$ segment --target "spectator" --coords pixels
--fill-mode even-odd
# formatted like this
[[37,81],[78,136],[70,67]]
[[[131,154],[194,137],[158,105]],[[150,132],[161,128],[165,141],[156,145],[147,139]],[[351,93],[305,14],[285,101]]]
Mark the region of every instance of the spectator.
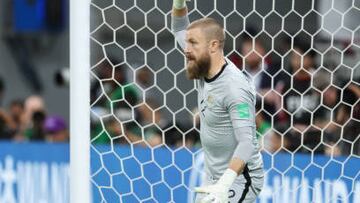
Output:
[[14,130],[15,126],[15,125],[10,116],[4,110],[0,109],[0,139],[5,139],[9,140],[13,138],[15,134]]
[[252,76],[257,92],[263,95],[271,88],[271,77],[276,71],[270,62],[272,60],[268,57],[266,57],[266,51],[262,41],[258,38],[254,40],[250,35],[244,35],[241,45],[241,53],[244,58],[245,63],[244,65],[244,69],[248,74]]
[[[274,77],[274,86],[279,95],[275,94],[270,97],[275,102],[276,120],[276,126],[274,127],[279,133],[283,134],[283,146],[285,150],[300,152],[309,152],[324,153],[324,147],[320,144],[322,141],[322,132],[310,126],[315,123],[325,123],[326,117],[325,111],[320,111],[318,107],[320,106],[320,93],[312,87],[312,72],[316,69],[315,54],[310,45],[305,42],[295,40],[293,46],[293,50],[290,55],[290,67],[287,69],[281,70],[281,72]],[[332,99],[328,101],[328,105],[332,105],[335,102],[332,88],[327,95]],[[276,135],[270,140],[279,142],[280,138]],[[280,96],[282,97],[283,102],[275,100]],[[278,146],[275,142],[274,146]],[[275,151],[278,147],[274,147]]]
[[138,94],[134,85],[129,83],[130,82],[127,76],[126,68],[125,64],[121,66],[117,66],[114,70],[114,79],[117,84],[120,84],[120,86],[113,83],[112,89],[113,91],[110,96],[111,100],[125,99],[131,106],[135,106],[137,104],[138,100]]
[[351,113],[351,109],[357,107],[351,107],[341,103],[333,111],[334,116],[331,122],[327,126],[324,131],[323,139],[327,146],[325,150],[325,154],[334,156],[341,155],[349,155],[351,154],[356,155],[360,155],[360,141],[359,137],[360,133],[360,123],[353,118]]
[[24,106],[25,113],[24,111],[23,123],[25,126],[23,127],[28,127],[31,123],[32,117],[34,112],[38,112],[40,111],[45,112],[45,106],[43,98],[37,95],[31,95],[33,96],[29,96],[25,101]]
[[[96,76],[102,81],[100,82],[97,80],[93,80],[91,87],[91,98],[92,103],[96,101],[99,96],[105,93],[109,97],[111,101],[118,100],[126,99],[129,104],[134,106],[138,99],[138,96],[136,91],[134,85],[129,84],[128,77],[127,79],[126,65],[121,65],[114,67],[107,61],[105,61],[99,65],[93,71]],[[105,106],[109,104],[101,104]]]
[[[318,91],[311,87],[312,75],[313,70],[316,68],[315,59],[315,53],[310,49],[310,45],[300,41],[296,41],[294,44],[294,49],[290,57],[290,68],[289,70],[292,75],[291,77],[284,69],[275,79],[275,87],[279,84],[283,86],[281,89],[282,91],[284,110],[291,114],[290,117],[285,117],[287,118],[280,121],[287,122],[287,126],[292,126],[296,128],[301,131],[304,131],[307,127],[311,125],[311,114],[320,104],[320,95]],[[288,122],[292,120],[292,123]]]
[[17,125],[19,128],[21,125],[21,120],[24,114],[24,102],[21,100],[13,100],[10,104],[9,108],[10,112],[10,115],[12,119]]
[[45,137],[46,141],[51,142],[67,142],[69,139],[69,135],[66,123],[65,123],[64,119],[58,116],[50,116],[48,117],[47,117],[43,125],[43,126],[45,133]]
[[[325,154],[334,156],[339,155],[359,154],[360,150],[358,137],[360,133],[359,123],[353,118],[358,118],[359,114],[357,102],[360,95],[359,92],[359,87],[353,83],[349,83],[348,86],[343,88],[343,94],[341,94],[340,90],[334,86],[329,87],[323,91],[323,107],[319,108],[314,115],[315,125],[324,130],[324,142],[328,145],[325,149]],[[316,115],[319,111],[326,115],[326,119],[318,119]],[[330,116],[332,112],[333,117]],[[327,108],[330,110],[325,110]]]
[[258,135],[264,134],[271,125],[271,116],[263,111],[265,110],[270,113],[274,113],[275,106],[277,102],[279,103],[276,99],[280,100],[280,97],[276,95],[269,96],[271,88],[271,83],[272,79],[271,77],[275,70],[270,63],[271,59],[269,57],[265,57],[266,55],[266,51],[262,41],[257,37],[254,41],[251,36],[255,36],[255,32],[252,28],[247,28],[250,35],[246,34],[243,36],[241,46],[241,53],[244,58],[244,70],[248,75],[252,77],[257,93],[257,102],[256,109],[258,113],[256,117],[256,121],[258,133]]
[[154,76],[152,72],[149,68],[145,66],[137,71],[136,78],[136,83],[141,87],[144,89],[146,89],[150,87],[154,84]]
[[24,140],[44,140],[45,136],[43,128],[43,124],[46,118],[46,113],[45,106],[43,98],[37,95],[34,95],[27,97],[24,103],[24,113],[22,117],[22,123],[21,121],[22,126],[20,128],[20,134],[21,136],[15,138],[19,141],[26,139]]
[[33,140],[38,141],[45,140],[45,133],[44,128],[43,128],[46,117],[46,115],[44,111],[36,111],[32,113],[32,117],[30,125],[25,129],[24,134],[24,138],[27,140]]
[[16,140],[21,139],[22,135],[21,134],[23,131],[24,123],[23,125],[24,115],[24,111],[25,113],[24,106],[24,102],[21,100],[14,100],[10,103],[9,110],[9,115],[14,125],[13,128],[14,133],[14,137],[12,137]]
[[[122,65],[114,67],[109,61],[106,60],[93,69],[93,72],[99,80],[93,80],[91,84],[91,101],[92,105],[91,110],[100,116],[108,115],[112,112],[121,122],[133,119],[132,107],[136,105],[138,101],[138,95],[133,85],[129,84],[128,77],[127,79],[126,65]],[[110,143],[111,138],[103,129],[102,123],[93,115],[91,125],[91,137],[94,143]],[[124,143],[129,143],[137,140],[137,133],[132,133],[133,125],[128,125],[123,129],[130,134],[130,140],[122,139],[115,142]],[[105,121],[107,126],[108,126],[113,130],[121,134],[122,127],[118,128],[118,122],[111,119],[109,121]],[[108,59],[111,61],[115,61],[114,64],[120,64],[114,59]],[[98,98],[102,96],[102,100]]]

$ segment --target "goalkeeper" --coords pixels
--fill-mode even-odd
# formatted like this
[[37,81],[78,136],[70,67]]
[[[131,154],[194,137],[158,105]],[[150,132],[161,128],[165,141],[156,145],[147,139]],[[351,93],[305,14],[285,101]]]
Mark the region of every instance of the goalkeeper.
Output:
[[198,91],[198,106],[200,114],[200,137],[203,147],[205,162],[205,177],[203,186],[195,188],[196,196],[196,202],[204,203],[217,202],[221,203],[236,202],[254,203],[261,190],[264,181],[263,164],[256,135],[255,122],[255,98],[256,94],[252,82],[246,74],[241,71],[230,61],[225,58],[223,51],[225,39],[224,28],[212,18],[205,18],[189,23],[185,0],[173,0],[172,29],[179,44],[184,50],[186,58],[186,71],[189,79],[196,79],[196,84]]

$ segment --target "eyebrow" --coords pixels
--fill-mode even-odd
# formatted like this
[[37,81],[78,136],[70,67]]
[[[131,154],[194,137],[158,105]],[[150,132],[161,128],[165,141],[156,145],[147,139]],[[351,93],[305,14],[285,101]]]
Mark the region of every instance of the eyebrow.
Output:
[[189,38],[187,39],[186,40],[186,41],[191,42],[197,42],[197,40],[193,38]]

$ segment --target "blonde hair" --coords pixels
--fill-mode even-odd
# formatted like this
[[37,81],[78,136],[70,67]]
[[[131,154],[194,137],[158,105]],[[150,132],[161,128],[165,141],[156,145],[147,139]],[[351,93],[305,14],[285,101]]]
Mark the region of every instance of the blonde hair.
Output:
[[203,32],[207,39],[208,40],[218,40],[219,42],[219,46],[222,50],[224,48],[225,38],[226,40],[224,29],[222,25],[218,23],[215,19],[211,18],[202,18],[191,23],[187,28],[187,30],[193,29],[196,28],[200,28],[202,32]]

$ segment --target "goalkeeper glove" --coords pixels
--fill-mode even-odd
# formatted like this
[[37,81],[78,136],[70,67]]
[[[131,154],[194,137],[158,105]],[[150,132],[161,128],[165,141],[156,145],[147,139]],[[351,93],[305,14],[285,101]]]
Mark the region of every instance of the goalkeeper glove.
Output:
[[176,9],[180,9],[178,10],[185,8],[186,6],[186,5],[185,1],[189,1],[191,0],[173,0],[173,7]]
[[200,203],[228,203],[228,192],[231,186],[235,180],[237,176],[236,172],[230,169],[227,169],[221,177],[216,184],[207,186],[197,187],[195,188],[195,192],[200,193],[205,193],[207,194],[201,201],[200,199]]

